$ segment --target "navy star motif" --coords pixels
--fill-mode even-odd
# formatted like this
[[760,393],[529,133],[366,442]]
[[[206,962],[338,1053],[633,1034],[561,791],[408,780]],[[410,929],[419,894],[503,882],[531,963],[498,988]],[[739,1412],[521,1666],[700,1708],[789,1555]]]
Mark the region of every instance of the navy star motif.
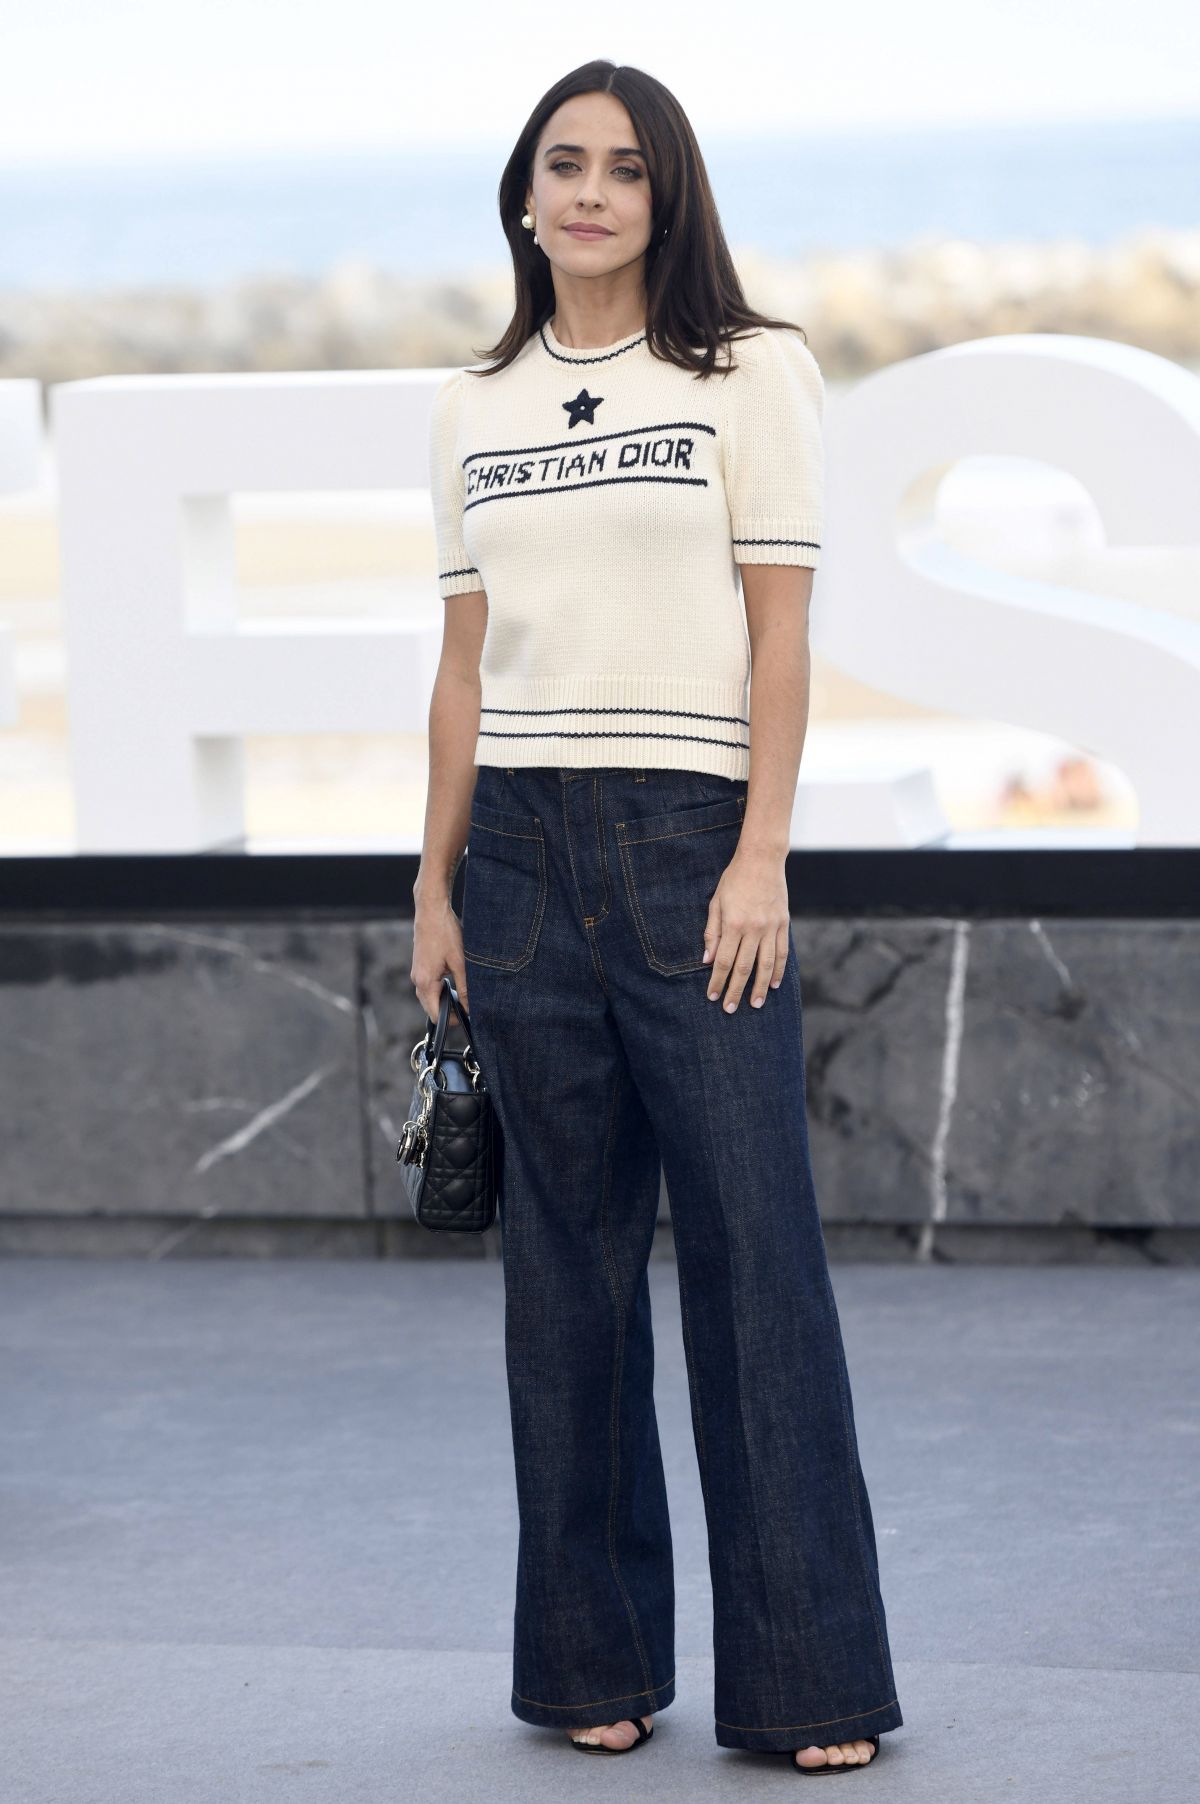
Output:
[[585,386],[574,399],[563,403],[563,408],[570,413],[569,427],[572,428],[583,420],[590,424],[595,424],[595,410],[601,403],[604,398],[590,396]]

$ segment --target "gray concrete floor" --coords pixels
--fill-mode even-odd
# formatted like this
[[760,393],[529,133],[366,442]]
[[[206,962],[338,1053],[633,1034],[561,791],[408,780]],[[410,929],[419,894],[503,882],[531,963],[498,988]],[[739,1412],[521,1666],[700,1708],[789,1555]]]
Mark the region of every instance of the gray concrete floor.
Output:
[[[9,1261],[0,1264],[0,1791],[5,1804],[212,1804],[418,1800],[726,1799],[784,1795],[801,1779],[781,1758],[717,1749],[711,1730],[711,1602],[672,1264],[653,1262],[658,1402],[676,1542],[678,1691],[649,1744],[619,1762],[579,1756],[560,1733],[520,1724],[508,1709],[516,1519],[503,1362],[502,1272],[495,1263]],[[1194,1745],[1200,1642],[1196,1548],[1200,1273],[1190,1270],[834,1265],[865,1469],[871,1491],[904,1727],[883,1737],[877,1764],[846,1779],[876,1798],[972,1804],[977,1800],[1181,1801],[1198,1794]]]

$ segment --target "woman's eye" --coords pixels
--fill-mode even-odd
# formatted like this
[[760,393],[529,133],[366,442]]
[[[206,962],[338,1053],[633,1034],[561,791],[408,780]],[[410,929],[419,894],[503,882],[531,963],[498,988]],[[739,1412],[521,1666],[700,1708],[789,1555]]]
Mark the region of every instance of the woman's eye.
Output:
[[[574,170],[580,167],[571,159],[560,159],[553,164],[549,166],[552,172],[557,173],[567,169]],[[614,173],[639,179],[642,173],[640,169],[630,166],[618,166]]]

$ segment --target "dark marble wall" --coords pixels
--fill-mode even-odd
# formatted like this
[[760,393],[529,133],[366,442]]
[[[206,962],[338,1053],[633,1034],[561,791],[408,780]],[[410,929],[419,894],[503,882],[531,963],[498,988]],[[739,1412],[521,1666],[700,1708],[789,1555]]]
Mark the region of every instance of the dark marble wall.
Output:
[[357,931],[351,926],[173,924],[0,929],[0,1212],[61,1214],[324,1217],[362,1216],[365,1200]]
[[[434,1236],[410,1221],[393,1154],[412,1084],[408,1056],[425,1023],[409,984],[411,923],[299,920],[274,924],[11,925],[0,929],[0,1250],[187,1252],[489,1253],[487,1237]],[[801,964],[811,1144],[830,1249],[862,1244],[887,1257],[936,1244],[957,1258],[974,1230],[1044,1235],[1071,1256],[1072,1236],[1125,1235],[1142,1252],[1200,1224],[1200,925],[1186,920],[799,919],[792,926]]]
[[824,1218],[977,1224],[1200,1226],[1200,925],[1157,921],[870,920],[796,923],[794,931],[801,960],[810,1123]]

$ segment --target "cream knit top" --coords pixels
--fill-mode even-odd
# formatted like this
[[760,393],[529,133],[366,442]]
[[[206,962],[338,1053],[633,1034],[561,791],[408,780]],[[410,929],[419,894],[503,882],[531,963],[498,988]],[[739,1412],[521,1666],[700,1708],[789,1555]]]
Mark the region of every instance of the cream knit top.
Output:
[[733,343],[736,370],[704,379],[651,355],[642,331],[601,349],[577,350],[560,345],[548,323],[532,335],[514,361],[495,377],[458,370],[435,392],[430,422],[429,467],[442,597],[486,590],[488,619],[480,663],[481,715],[474,764],[683,768],[741,779],[749,775],[749,649],[739,564],[818,565],[823,511],[823,382],[816,360],[797,333],[787,328],[765,328]]

